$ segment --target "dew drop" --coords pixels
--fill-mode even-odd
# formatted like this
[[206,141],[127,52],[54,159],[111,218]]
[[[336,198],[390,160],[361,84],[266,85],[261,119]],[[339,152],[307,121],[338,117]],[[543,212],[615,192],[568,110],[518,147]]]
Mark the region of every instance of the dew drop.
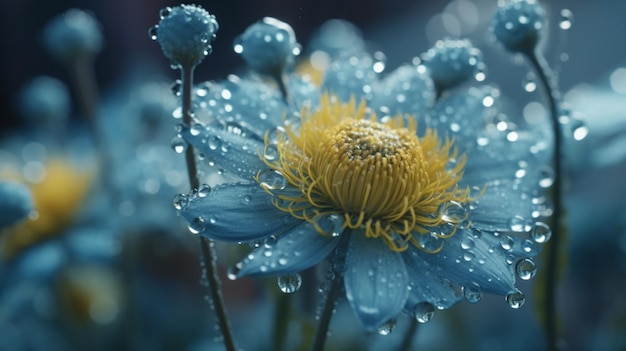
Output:
[[242,267],[242,263],[240,262],[232,266],[230,266],[227,271],[227,278],[231,280],[233,280],[237,279],[237,276],[240,271]]
[[258,177],[260,185],[265,188],[269,190],[281,190],[285,189],[287,185],[287,181],[285,177],[279,172],[271,169],[268,169],[261,171]]
[[181,96],[182,90],[182,81],[179,79],[178,79],[174,81],[170,87],[170,89],[173,95],[178,97]]
[[383,336],[386,336],[390,334],[395,330],[396,324],[397,324],[395,319],[393,318],[392,318],[378,327],[378,333]]
[[552,168],[545,166],[547,167],[543,167],[540,171],[540,175],[539,186],[543,188],[548,188],[553,185],[554,179],[554,172]]
[[463,205],[458,202],[454,201],[450,201],[443,204],[439,207],[438,212],[441,217],[442,221],[447,223],[458,224],[464,221],[467,217],[467,213]]
[[514,309],[519,309],[525,302],[525,297],[523,293],[519,290],[516,290],[506,296],[506,300],[510,307]]
[[204,129],[202,125],[198,123],[193,123],[190,128],[189,131],[192,136],[197,136],[201,134],[203,130]]
[[535,276],[537,272],[537,268],[533,260],[529,258],[524,259],[519,261],[516,265],[516,272],[519,278],[523,280],[529,280]]
[[189,231],[193,234],[198,234],[204,231],[206,227],[206,224],[204,218],[200,216],[201,217],[196,217],[189,222],[188,227]]
[[533,240],[538,243],[544,243],[548,241],[552,235],[550,227],[545,223],[541,222],[536,222],[532,228],[530,234]]
[[158,29],[158,25],[156,25],[151,27],[150,27],[148,31],[148,34],[151,40],[155,40],[157,39]]
[[197,190],[196,193],[197,196],[201,198],[207,197],[210,193],[211,191],[211,187],[207,184],[201,184]]
[[418,243],[424,250],[429,251],[436,251],[441,245],[441,240],[437,235],[436,233],[430,232],[432,233],[427,233],[419,235],[418,242]]
[[523,80],[522,83],[524,90],[528,92],[533,92],[537,89],[537,85],[534,74],[532,73],[528,73]]
[[514,244],[514,239],[511,237],[507,235],[505,235],[500,238],[500,244],[502,248],[506,251],[511,251]]
[[279,276],[277,279],[277,283],[279,288],[282,292],[286,294],[290,294],[294,293],[299,290],[302,284],[302,279],[299,273],[289,274],[291,275]]
[[168,16],[169,16],[172,10],[172,8],[170,7],[165,7],[161,9],[159,13],[160,18],[163,19]]
[[562,9],[560,13],[560,17],[559,28],[563,30],[568,30],[571,28],[573,20],[573,12],[568,9]]
[[423,302],[416,304],[413,310],[413,315],[417,322],[421,323],[425,323],[429,322],[432,318],[434,314],[435,309],[433,305],[427,302]]
[[189,202],[188,196],[185,194],[178,194],[174,196],[173,201],[173,205],[176,210],[181,210],[187,207],[187,206]]
[[210,150],[217,150],[221,145],[222,141],[220,137],[218,136],[211,136],[208,140],[207,144]]
[[187,146],[187,144],[185,140],[180,136],[176,136],[174,137],[173,137],[170,144],[173,150],[177,153],[182,153],[186,150]]
[[482,290],[480,286],[476,283],[473,283],[469,285],[464,287],[463,286],[464,299],[470,303],[476,303],[480,301],[482,297]]
[[524,232],[526,228],[526,221],[523,216],[515,215],[509,219],[509,228],[514,232]]
[[461,248],[465,250],[468,250],[474,248],[475,244],[474,238],[471,236],[467,235],[462,239],[461,244]]
[[331,227],[329,232],[332,237],[336,237],[340,236],[343,231],[343,224],[344,224],[343,220],[340,215],[336,214],[332,214],[328,216],[328,220],[332,223],[332,227]]

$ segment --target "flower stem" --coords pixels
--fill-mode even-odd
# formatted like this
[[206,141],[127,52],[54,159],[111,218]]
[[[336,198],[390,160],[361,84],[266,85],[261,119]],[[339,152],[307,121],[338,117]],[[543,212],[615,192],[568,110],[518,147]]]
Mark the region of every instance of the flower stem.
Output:
[[317,329],[310,351],[323,351],[328,333],[329,326],[333,315],[334,314],[338,296],[341,291],[341,284],[343,279],[338,276],[330,281],[330,287],[325,300],[322,312],[321,312]]
[[401,351],[415,351],[416,349],[413,345],[413,340],[416,333],[418,329],[419,324],[415,318],[411,318],[411,322],[407,331],[405,332],[404,337],[400,346],[398,350]]
[[562,152],[562,133],[557,102],[558,91],[555,86],[548,64],[543,56],[534,52],[528,52],[526,56],[538,75],[548,99],[554,138],[554,157],[553,161],[554,167],[555,177],[552,189],[553,204],[554,208],[553,219],[552,237],[548,245],[548,255],[545,290],[545,294],[547,345],[547,349],[552,351],[557,350],[557,330],[556,291],[557,273],[561,241],[561,228],[563,227],[562,210],[562,189],[563,171],[561,154]]
[[[223,337],[223,341],[224,345],[228,351],[233,351],[237,350],[226,313],[224,299],[221,290],[221,282],[217,273],[216,254],[211,240],[201,236],[201,247],[204,263],[210,296],[214,306],[217,322]],[[192,120],[192,111],[191,106],[192,100],[193,78],[194,66],[186,67],[181,65],[182,95],[182,108],[183,122],[187,127],[191,126]],[[197,174],[197,169],[193,145],[187,145],[185,156],[187,167],[189,181],[192,189],[199,189],[200,183]]]

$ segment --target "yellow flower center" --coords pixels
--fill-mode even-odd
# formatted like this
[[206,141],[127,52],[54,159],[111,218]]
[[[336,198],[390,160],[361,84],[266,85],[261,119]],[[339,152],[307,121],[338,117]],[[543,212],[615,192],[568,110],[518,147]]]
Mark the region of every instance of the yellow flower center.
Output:
[[[457,184],[462,175],[465,162],[464,156],[457,159],[458,153],[449,139],[442,143],[433,129],[427,129],[423,137],[417,138],[417,122],[411,117],[404,119],[400,116],[380,123],[372,113],[367,117],[365,102],[357,106],[354,101],[342,103],[324,94],[317,109],[313,111],[303,109],[298,127],[287,126],[275,145],[279,156],[275,161],[268,161],[269,149],[274,147],[267,136],[264,159],[269,167],[283,176],[290,185],[300,191],[288,192],[277,192],[257,177],[260,185],[275,196],[274,205],[281,210],[289,212],[296,217],[316,224],[316,217],[333,214],[343,216],[344,228],[363,229],[366,237],[382,239],[393,251],[404,251],[410,243],[428,252],[438,252],[442,246],[433,249],[420,244],[420,235],[435,235],[441,239],[453,235],[457,226],[466,221],[468,215],[446,215],[447,209],[458,208],[470,201],[469,189],[460,190]],[[449,226],[444,232],[434,229],[443,225]],[[453,167],[449,167],[450,160],[457,160]]]

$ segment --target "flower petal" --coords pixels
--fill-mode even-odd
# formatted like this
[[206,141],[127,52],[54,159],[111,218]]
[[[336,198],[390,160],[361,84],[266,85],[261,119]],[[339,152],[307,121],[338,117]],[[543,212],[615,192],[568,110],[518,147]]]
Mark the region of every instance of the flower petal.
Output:
[[408,313],[412,314],[416,306],[423,302],[427,302],[436,308],[441,310],[446,309],[457,303],[463,296],[461,286],[441,277],[440,271],[438,270],[436,265],[432,265],[418,253],[419,249],[410,249],[403,254],[409,276],[411,289],[410,294],[405,309]]
[[279,210],[272,204],[272,196],[263,191],[257,183],[239,183],[235,184],[225,184],[214,187],[207,196],[197,196],[189,200],[188,204],[178,212],[190,223],[200,223],[202,227],[197,229],[201,234],[213,239],[222,241],[241,242],[256,240],[271,235],[277,235],[300,222],[290,214]]
[[[255,250],[236,266],[239,270],[235,276],[239,277],[250,275],[262,276],[267,275],[283,275],[297,273],[318,263],[329,255],[339,242],[340,236],[327,236],[319,234],[312,223],[303,221],[272,243],[267,242],[263,248]],[[337,232],[338,228],[342,228],[343,223],[340,217],[331,215],[318,218],[317,223],[322,230],[328,233]]]
[[367,238],[362,231],[354,231],[350,239],[345,262],[346,271],[344,276],[347,299],[366,329],[374,329],[395,316],[401,311],[405,304],[409,295],[409,279],[405,265],[400,253],[392,251],[382,240]]
[[221,130],[211,127],[204,127],[200,124],[196,124],[190,128],[185,126],[181,132],[184,139],[198,149],[210,162],[214,163],[223,170],[246,180],[251,180],[261,168],[267,168],[259,156],[263,152],[264,144],[256,140],[232,133],[226,130]]
[[413,251],[419,256],[433,266],[441,277],[462,286],[473,286],[477,283],[483,292],[505,295],[514,290],[515,279],[514,268],[512,264],[507,263],[507,252],[500,246],[500,238],[495,236],[491,233],[483,233],[479,231],[465,230],[459,228],[455,235],[445,240],[442,250],[436,254],[430,254],[418,249]]

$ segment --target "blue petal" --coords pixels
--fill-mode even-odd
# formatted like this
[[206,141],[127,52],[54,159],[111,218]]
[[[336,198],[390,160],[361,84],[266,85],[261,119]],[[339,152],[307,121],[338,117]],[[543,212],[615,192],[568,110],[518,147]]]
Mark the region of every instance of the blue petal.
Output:
[[233,174],[243,179],[250,180],[254,177],[259,170],[267,167],[258,155],[263,154],[264,144],[256,140],[232,133],[228,131],[209,127],[203,128],[199,123],[189,128],[183,128],[181,135],[210,161],[215,164],[226,172]]
[[347,299],[366,329],[374,329],[394,317],[402,310],[409,296],[409,279],[404,261],[400,253],[392,251],[382,240],[366,238],[362,231],[354,231],[351,236],[346,256],[346,271],[344,276]]
[[[300,225],[293,228],[272,244],[266,243],[265,247],[256,250],[251,253],[240,263],[236,266],[239,270],[235,276],[239,277],[250,275],[283,275],[296,273],[315,265],[328,256],[340,240],[339,236],[325,236],[318,233],[313,225],[307,221],[302,221]],[[337,232],[336,230],[344,225],[339,216],[331,216],[320,217],[317,223],[321,229],[328,233]]]
[[280,234],[300,222],[290,214],[276,208],[272,202],[272,196],[263,191],[257,183],[239,184],[225,184],[214,187],[206,197],[196,197],[190,200],[187,206],[180,210],[180,214],[191,223],[200,221],[204,229],[201,234],[213,239],[222,241],[241,242],[256,240],[267,236]]
[[204,96],[199,96],[194,99],[194,112],[199,119],[204,121],[215,120],[222,124],[236,122],[249,130],[262,140],[265,132],[281,124],[287,108],[285,101],[277,89],[259,80],[249,79],[241,79],[236,76],[232,75],[226,80],[200,88]]
[[399,67],[389,74],[376,88],[376,92],[371,105],[377,109],[377,113],[382,112],[379,116],[381,118],[387,115],[392,117],[401,114],[408,114],[422,119],[433,105],[435,100],[435,90],[433,82],[428,75],[419,71],[417,66],[411,65],[404,65]]
[[466,230],[459,229],[454,236],[445,240],[442,250],[436,254],[430,254],[418,249],[414,251],[419,256],[433,266],[441,277],[462,286],[472,286],[477,283],[483,292],[505,295],[514,290],[515,279],[514,268],[512,264],[507,263],[507,252],[501,248],[500,239],[491,233],[474,232],[470,229]]
[[411,289],[410,294],[405,309],[408,313],[412,314],[415,306],[423,302],[427,302],[436,308],[441,310],[449,308],[463,298],[461,286],[441,277],[441,272],[438,270],[436,265],[432,265],[418,253],[419,249],[410,249],[403,254],[409,276]]

